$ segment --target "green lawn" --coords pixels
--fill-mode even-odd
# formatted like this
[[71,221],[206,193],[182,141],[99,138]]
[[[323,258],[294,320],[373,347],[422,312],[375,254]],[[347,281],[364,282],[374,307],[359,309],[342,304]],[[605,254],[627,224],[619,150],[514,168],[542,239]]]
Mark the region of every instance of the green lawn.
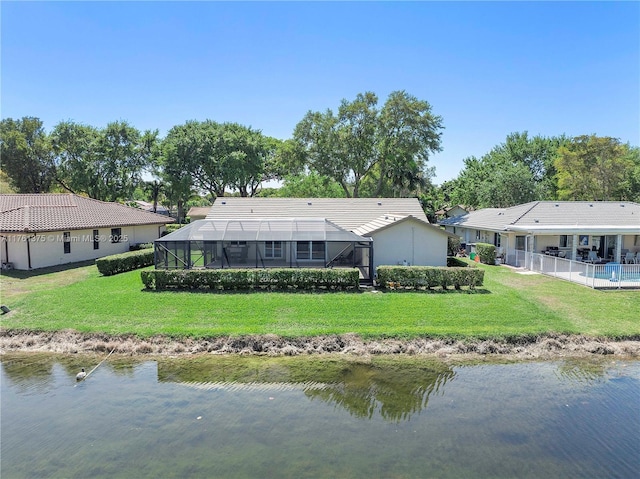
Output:
[[479,266],[486,269],[484,286],[474,293],[464,292],[432,293],[417,292],[339,293],[222,293],[144,292],[139,271],[107,277],[101,277],[94,266],[84,266],[60,271],[23,273],[16,272],[2,276],[2,303],[12,308],[12,313],[0,317],[2,329],[67,330],[115,334],[131,333],[144,337],[156,334],[201,337],[258,334],[274,334],[287,337],[338,334],[353,332],[366,337],[398,337],[407,338],[419,336],[492,337],[534,335],[550,332],[616,337],[640,337],[640,291],[598,291],[540,275],[521,275],[505,267]]

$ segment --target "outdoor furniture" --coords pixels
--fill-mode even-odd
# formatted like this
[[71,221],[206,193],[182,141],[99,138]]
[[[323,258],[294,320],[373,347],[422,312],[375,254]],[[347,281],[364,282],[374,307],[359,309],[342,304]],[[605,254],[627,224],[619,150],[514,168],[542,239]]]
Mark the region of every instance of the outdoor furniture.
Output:
[[624,257],[623,262],[627,264],[632,264],[630,263],[636,264],[637,262],[637,255],[632,252],[627,252]]
[[601,258],[598,256],[596,251],[589,251],[587,258],[585,261],[585,262],[594,263],[600,262]]

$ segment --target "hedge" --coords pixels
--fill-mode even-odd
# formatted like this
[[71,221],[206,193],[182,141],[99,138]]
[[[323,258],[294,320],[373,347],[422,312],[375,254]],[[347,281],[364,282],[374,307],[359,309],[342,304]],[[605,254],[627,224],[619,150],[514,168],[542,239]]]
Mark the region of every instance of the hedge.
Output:
[[154,264],[154,249],[145,249],[119,254],[96,259],[95,263],[100,273],[105,276],[113,275],[149,266]]
[[495,265],[496,253],[496,248],[494,245],[486,243],[476,243],[475,248],[476,252],[480,257],[480,263],[491,265]]
[[196,270],[150,270],[141,272],[141,278],[146,288],[152,290],[178,289],[183,290],[214,290],[218,291],[233,290],[313,290],[317,289],[338,290],[357,290],[359,286],[359,269],[350,269],[274,268],[272,269],[218,269]]
[[480,269],[472,267],[441,267],[419,266],[379,266],[377,269],[377,283],[379,287],[390,289],[429,289],[439,287],[446,289],[452,287],[458,290],[463,286],[472,289],[483,284],[484,275],[484,271]]

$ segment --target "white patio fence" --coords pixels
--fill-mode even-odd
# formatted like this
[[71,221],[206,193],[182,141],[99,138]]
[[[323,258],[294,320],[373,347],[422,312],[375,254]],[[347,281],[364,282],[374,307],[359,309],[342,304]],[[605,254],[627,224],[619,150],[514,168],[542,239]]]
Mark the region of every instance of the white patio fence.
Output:
[[640,289],[640,264],[623,264],[617,263],[595,264],[575,261],[548,255],[517,250],[507,258],[507,264],[524,268],[547,275],[563,279],[597,289]]

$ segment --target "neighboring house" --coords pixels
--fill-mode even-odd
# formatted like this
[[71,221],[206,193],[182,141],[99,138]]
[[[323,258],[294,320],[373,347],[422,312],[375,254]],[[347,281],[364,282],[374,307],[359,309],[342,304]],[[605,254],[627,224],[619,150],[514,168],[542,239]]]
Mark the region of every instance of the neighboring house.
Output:
[[[153,212],[154,208],[153,203],[148,202],[139,200],[134,201],[137,207],[145,211],[149,212]],[[155,213],[163,215],[168,216],[170,215],[170,211],[165,207],[157,203]]]
[[0,255],[3,268],[26,270],[88,260],[128,251],[130,246],[154,241],[165,229],[165,224],[175,221],[167,217],[116,203],[104,202],[71,194],[0,194]]
[[190,221],[194,221],[198,220],[205,219],[209,212],[211,208],[210,206],[206,207],[191,207],[188,212],[187,215],[190,219]]
[[157,268],[232,267],[318,267],[351,266],[359,268],[363,279],[371,279],[378,265],[417,265],[446,266],[447,240],[450,235],[441,228],[430,224],[418,200],[414,198],[356,198],[352,199],[318,198],[257,198],[223,197],[217,199],[204,220],[197,220],[155,242]]
[[451,206],[445,207],[440,210],[436,211],[435,214],[438,218],[448,218],[463,215],[473,210],[472,208],[466,207],[462,205]]
[[488,208],[445,219],[439,222],[449,232],[458,236],[467,247],[479,242],[494,244],[509,264],[515,264],[516,251],[543,253],[580,261],[593,261],[588,255],[601,261],[623,261],[628,252],[636,255],[640,250],[640,203],[617,201],[536,201],[508,208]]

